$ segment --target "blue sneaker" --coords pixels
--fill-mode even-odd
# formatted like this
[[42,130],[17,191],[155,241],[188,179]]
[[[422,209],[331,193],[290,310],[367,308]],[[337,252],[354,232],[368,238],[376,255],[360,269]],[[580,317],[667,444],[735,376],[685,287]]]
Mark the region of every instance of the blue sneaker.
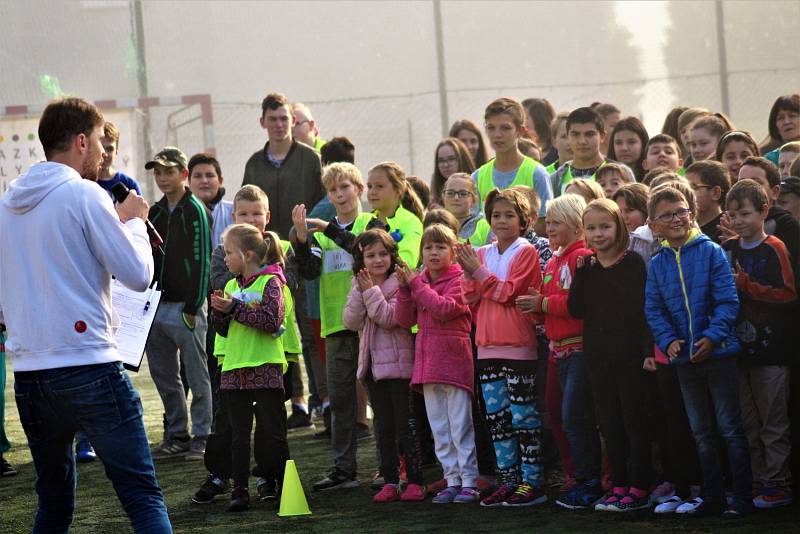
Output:
[[563,508],[575,510],[584,509],[593,509],[597,503],[603,499],[604,495],[599,480],[595,479],[584,483],[577,484],[569,491],[559,496],[556,500],[556,504]]
[[77,462],[82,463],[88,463],[92,462],[96,460],[97,456],[89,440],[84,438],[85,439],[79,439],[76,444],[76,458]]

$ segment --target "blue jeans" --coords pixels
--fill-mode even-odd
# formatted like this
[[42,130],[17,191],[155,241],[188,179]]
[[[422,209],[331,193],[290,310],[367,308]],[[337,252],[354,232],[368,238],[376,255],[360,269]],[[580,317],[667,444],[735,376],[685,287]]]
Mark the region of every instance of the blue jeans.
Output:
[[556,367],[563,392],[562,399],[562,426],[570,445],[570,450],[575,466],[575,479],[582,481],[587,481],[600,478],[600,443],[594,416],[594,404],[586,362],[586,357],[583,352],[575,352],[565,358],[556,359]]
[[739,395],[739,375],[735,358],[713,358],[699,364],[685,364],[676,367],[689,422],[694,436],[703,475],[703,484],[706,500],[715,504],[725,504],[723,477],[717,445],[717,430],[726,443],[732,478],[732,487],[736,506],[752,507],[752,480],[751,461],[748,442],[743,428]]
[[32,532],[67,533],[75,511],[76,474],[73,441],[77,429],[85,432],[101,460],[135,532],[148,533],[171,533],[172,529],[161,490],[157,481],[143,422],[141,400],[119,362],[15,373],[15,395],[22,425],[25,431],[37,473],[36,488],[39,502]]

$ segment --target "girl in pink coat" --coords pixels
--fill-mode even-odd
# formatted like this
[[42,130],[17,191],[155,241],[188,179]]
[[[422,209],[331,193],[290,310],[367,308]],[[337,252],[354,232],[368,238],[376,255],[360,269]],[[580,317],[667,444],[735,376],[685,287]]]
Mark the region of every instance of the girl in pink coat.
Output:
[[[381,460],[381,472],[387,484],[373,498],[373,502],[414,501],[424,500],[421,465],[409,429],[409,388],[414,362],[414,342],[409,327],[400,327],[395,319],[395,307],[400,286],[395,270],[400,262],[397,244],[385,230],[377,229],[364,232],[355,240],[352,251],[354,278],[343,313],[343,323],[348,329],[359,332],[360,342],[357,376],[367,387],[375,418],[376,438]],[[405,455],[408,484],[401,495],[399,487],[399,446]]]
[[399,268],[397,272],[401,287],[395,311],[398,323],[405,327],[418,326],[412,385],[422,390],[438,457],[448,486],[434,497],[433,503],[473,503],[478,501],[477,480],[478,472],[472,416],[473,366],[470,337],[471,311],[461,298],[462,269],[454,261],[454,248],[458,240],[453,231],[440,223],[426,228],[422,238],[422,261],[426,271],[418,275],[406,267]]

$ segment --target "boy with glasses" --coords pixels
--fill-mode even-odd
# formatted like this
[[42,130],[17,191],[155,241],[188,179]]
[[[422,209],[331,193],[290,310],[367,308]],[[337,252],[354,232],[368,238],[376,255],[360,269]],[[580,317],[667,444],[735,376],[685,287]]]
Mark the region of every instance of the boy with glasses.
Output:
[[[685,196],[675,188],[667,186],[654,191],[648,203],[648,215],[656,234],[664,237],[663,246],[651,260],[647,279],[645,312],[656,344],[676,368],[683,399],[696,443],[703,476],[703,494],[688,514],[695,514],[724,511],[724,516],[735,517],[750,513],[753,508],[751,492],[752,478],[749,447],[743,428],[739,396],[739,379],[736,357],[742,347],[735,333],[735,323],[739,309],[739,301],[731,267],[722,249],[694,226],[695,210],[691,209]],[[720,435],[726,443],[732,478],[733,495],[731,504],[727,505],[718,445]]]
[[730,178],[727,169],[722,163],[712,160],[695,161],[686,171],[686,178],[690,183],[695,195],[697,207],[697,222],[702,233],[706,235],[717,244],[721,244],[719,226],[727,193],[731,186]]

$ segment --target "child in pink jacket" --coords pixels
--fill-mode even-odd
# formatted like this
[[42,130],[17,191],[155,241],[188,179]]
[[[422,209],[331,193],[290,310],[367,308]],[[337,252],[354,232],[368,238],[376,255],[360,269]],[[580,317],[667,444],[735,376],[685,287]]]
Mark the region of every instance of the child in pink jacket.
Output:
[[[373,502],[420,501],[426,497],[423,487],[421,464],[409,430],[409,388],[414,362],[414,341],[409,328],[400,327],[395,318],[395,307],[400,285],[395,269],[400,262],[397,244],[385,230],[377,229],[367,231],[359,235],[352,248],[354,277],[343,313],[344,326],[359,333],[360,340],[357,376],[367,387],[375,418],[376,440],[381,458],[381,472],[387,482],[373,498]],[[405,455],[408,484],[401,495],[399,487],[399,446]]]
[[402,285],[395,310],[398,323],[405,327],[418,326],[412,385],[422,390],[438,457],[448,486],[434,497],[433,503],[473,503],[479,500],[477,485],[478,472],[472,416],[473,368],[470,334],[471,312],[461,297],[462,268],[453,262],[457,239],[452,229],[440,224],[433,224],[426,229],[422,238],[422,261],[426,271],[418,275],[406,267],[398,268],[398,277]]
[[535,382],[537,366],[537,343],[531,314],[524,315],[516,305],[516,298],[529,292],[529,288],[541,288],[542,276],[536,248],[521,236],[527,228],[530,211],[529,203],[525,195],[514,189],[493,190],[487,196],[484,208],[497,242],[474,251],[467,243],[457,247],[457,260],[465,272],[463,287],[465,302],[477,307],[476,315],[479,376],[488,425],[494,444],[501,486],[480,503],[484,506],[529,506],[545,502],[548,498],[541,488],[542,457],[540,417],[535,405]]

